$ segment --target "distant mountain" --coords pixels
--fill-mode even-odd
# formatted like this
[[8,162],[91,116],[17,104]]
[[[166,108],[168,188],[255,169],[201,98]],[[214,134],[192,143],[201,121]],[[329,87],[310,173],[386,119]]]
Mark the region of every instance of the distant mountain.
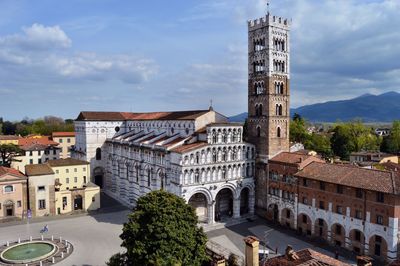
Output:
[[[400,119],[400,93],[391,91],[380,95],[364,94],[358,97],[348,100],[331,101],[323,103],[308,105],[296,108],[290,110],[291,114],[297,113],[308,120],[314,122],[326,122],[347,121],[355,119],[361,119],[365,122],[390,122]],[[229,118],[231,122],[243,122],[247,116],[247,113],[243,113]]]
[[229,121],[232,122],[244,122],[248,115],[248,113],[247,112],[243,112],[243,113],[230,117],[229,116]]

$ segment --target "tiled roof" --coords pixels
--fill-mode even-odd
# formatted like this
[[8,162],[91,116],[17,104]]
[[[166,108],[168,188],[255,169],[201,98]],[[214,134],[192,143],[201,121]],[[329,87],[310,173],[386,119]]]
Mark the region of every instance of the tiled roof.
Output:
[[58,143],[51,140],[50,140],[48,136],[42,136],[44,137],[34,138],[23,138],[19,139],[18,144],[20,146],[24,146],[36,144],[48,145],[55,146],[59,145]]
[[75,132],[53,132],[52,134],[52,138],[57,137],[73,137],[75,136]]
[[113,121],[136,120],[193,120],[202,115],[210,111],[208,110],[195,110],[191,111],[186,111],[164,112],[137,113],[121,112],[81,112],[76,120],[81,121]]
[[203,147],[208,145],[207,142],[198,141],[190,144],[184,144],[173,149],[171,151],[179,153],[182,153],[190,151],[198,148]]
[[361,168],[347,165],[329,164],[316,162],[312,162],[296,174],[296,176],[311,179],[323,181],[330,183],[339,184],[346,186],[387,193],[398,194],[400,186],[400,178],[396,175],[392,175],[392,173],[385,171]]
[[33,164],[31,165],[26,165],[25,168],[25,172],[27,176],[31,176],[46,175],[54,174],[54,173],[51,167],[47,164]]
[[21,137],[14,135],[0,135],[0,140],[19,140]]
[[385,170],[397,172],[399,175],[400,173],[400,164],[395,163],[391,162],[387,162],[379,164],[384,167]]
[[48,148],[49,146],[50,145],[36,144],[27,144],[29,145],[20,146],[21,149],[25,151],[33,151],[44,150]]
[[352,156],[377,156],[381,158],[388,157],[396,156],[396,155],[380,152],[371,152],[361,151],[359,152],[353,152],[349,155]]
[[0,166],[0,179],[3,176],[7,175],[11,175],[21,178],[26,178],[26,176],[22,174],[22,173],[17,170],[13,168],[3,167],[5,166]]
[[290,259],[287,255],[283,255],[272,258],[267,260],[267,262],[263,265],[268,266],[347,266],[351,265],[340,261],[311,249],[304,249],[293,253],[295,258]]
[[308,159],[313,159],[318,160],[322,162],[320,159],[310,155],[300,152],[282,152],[270,159],[269,160],[269,161],[286,163],[289,164],[300,164]]
[[68,166],[77,165],[88,165],[89,163],[89,162],[81,160],[71,158],[67,158],[65,159],[61,159],[51,160],[47,161],[47,165],[48,164],[52,167]]

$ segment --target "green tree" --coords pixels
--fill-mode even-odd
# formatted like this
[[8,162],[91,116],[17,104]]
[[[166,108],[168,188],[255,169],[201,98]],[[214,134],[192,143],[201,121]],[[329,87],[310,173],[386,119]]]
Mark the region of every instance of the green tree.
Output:
[[333,156],[333,152],[331,146],[330,136],[328,135],[313,133],[312,135],[311,133],[309,140],[304,143],[306,149],[315,151],[320,154],[326,159],[334,157]]
[[308,132],[306,126],[307,128],[306,122],[300,115],[296,114],[294,114],[293,119],[290,124],[289,138],[291,142],[305,143],[310,139],[310,135]]
[[333,135],[331,139],[331,143],[332,149],[335,155],[339,156],[343,159],[348,159],[352,152],[357,152],[362,150],[371,151],[378,151],[381,143],[381,139],[375,135],[371,128],[366,127],[361,121],[352,121],[354,122],[341,123],[336,125],[333,130]]
[[390,134],[390,135],[384,138],[381,146],[381,150],[385,152],[396,154],[400,153],[400,121],[394,121],[393,124]]
[[17,145],[11,144],[4,144],[0,145],[0,156],[1,160],[0,164],[4,165],[5,166],[10,167],[12,161],[14,157],[19,155],[23,152]]
[[123,225],[123,232],[120,237],[123,241],[121,246],[126,248],[126,253],[113,255],[107,265],[184,265],[201,265],[207,258],[205,245],[208,240],[202,229],[197,226],[197,218],[193,208],[189,205],[185,203],[183,199],[165,191],[154,191],[138,199],[137,206],[133,213],[129,215],[129,221]]

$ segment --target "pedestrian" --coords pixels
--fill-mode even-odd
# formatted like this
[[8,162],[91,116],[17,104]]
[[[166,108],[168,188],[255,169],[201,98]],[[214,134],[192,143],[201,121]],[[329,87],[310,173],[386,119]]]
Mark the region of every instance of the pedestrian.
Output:
[[335,259],[339,259],[339,253],[337,249],[335,252]]

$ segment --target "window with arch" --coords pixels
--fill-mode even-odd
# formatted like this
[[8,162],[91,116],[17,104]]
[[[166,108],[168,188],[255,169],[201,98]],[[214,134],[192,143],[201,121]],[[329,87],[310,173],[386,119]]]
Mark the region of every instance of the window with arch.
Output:
[[213,143],[217,143],[217,135],[214,131],[212,134],[212,141]]
[[200,156],[198,152],[197,151],[195,158],[196,165],[197,164],[201,163],[200,162]]
[[213,152],[212,156],[212,160],[213,162],[217,162],[217,153],[215,152]]
[[257,129],[257,137],[261,137],[261,128],[259,127],[257,127],[256,131]]
[[96,151],[96,156],[95,154],[96,160],[101,160],[102,156],[101,152],[101,148],[97,148]]
[[4,192],[6,193],[10,193],[14,191],[14,189],[12,185],[8,185],[4,187]]
[[195,173],[195,183],[200,183],[200,177],[199,170],[196,170]]
[[277,127],[277,137],[280,138],[281,136],[281,128],[279,127]]
[[151,169],[149,169],[151,168],[147,169],[147,178],[148,176],[147,181],[147,186],[150,187],[151,183]]

